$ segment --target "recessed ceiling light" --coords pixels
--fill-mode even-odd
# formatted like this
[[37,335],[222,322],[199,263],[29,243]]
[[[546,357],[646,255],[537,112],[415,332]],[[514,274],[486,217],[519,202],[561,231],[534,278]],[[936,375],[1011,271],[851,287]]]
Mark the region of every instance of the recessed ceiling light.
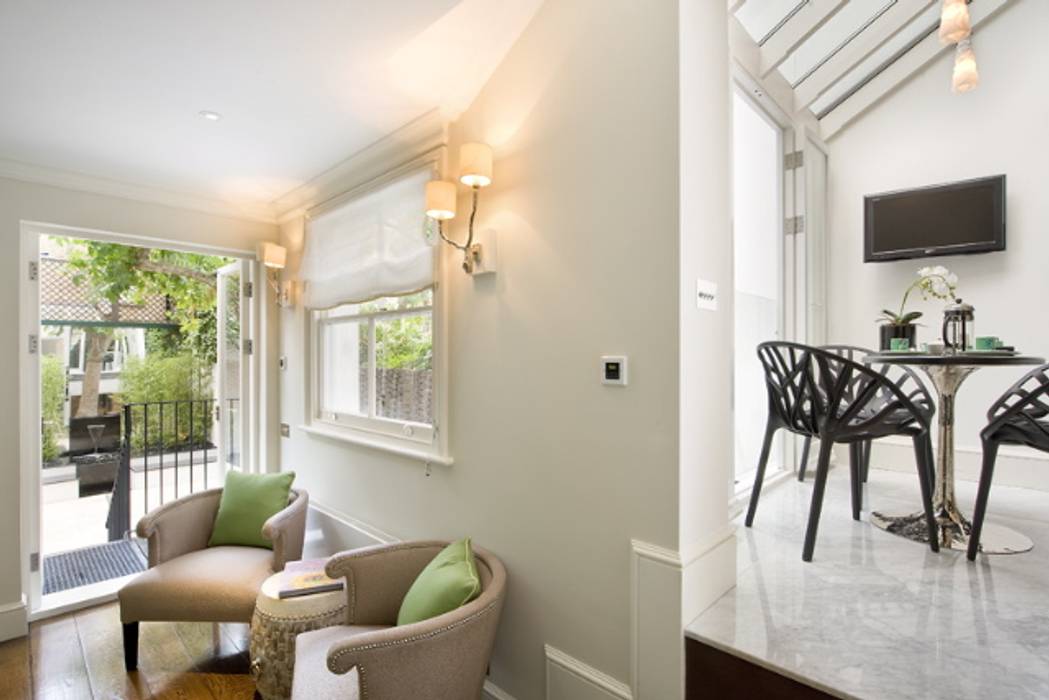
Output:
[[222,119],[222,115],[216,112],[208,110],[202,110],[197,114],[202,118],[209,121],[216,122]]

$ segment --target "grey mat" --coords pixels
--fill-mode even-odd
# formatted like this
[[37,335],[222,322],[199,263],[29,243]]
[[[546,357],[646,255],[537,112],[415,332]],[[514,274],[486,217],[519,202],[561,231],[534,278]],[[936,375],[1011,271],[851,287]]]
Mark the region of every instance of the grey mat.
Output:
[[133,540],[119,540],[114,542],[43,557],[43,591],[45,595],[140,572],[146,569],[147,560],[140,546]]

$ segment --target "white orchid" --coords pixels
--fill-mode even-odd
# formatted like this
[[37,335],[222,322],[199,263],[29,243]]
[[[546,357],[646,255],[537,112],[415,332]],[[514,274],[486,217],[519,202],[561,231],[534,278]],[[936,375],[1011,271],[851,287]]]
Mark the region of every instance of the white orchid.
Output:
[[910,293],[916,289],[920,290],[923,299],[935,298],[945,300],[951,300],[955,298],[958,280],[956,275],[943,266],[928,266],[918,269],[918,279],[908,287],[903,296],[899,312],[884,309],[881,318],[894,325],[906,325],[911,323],[922,316],[922,312],[914,311],[904,313]]

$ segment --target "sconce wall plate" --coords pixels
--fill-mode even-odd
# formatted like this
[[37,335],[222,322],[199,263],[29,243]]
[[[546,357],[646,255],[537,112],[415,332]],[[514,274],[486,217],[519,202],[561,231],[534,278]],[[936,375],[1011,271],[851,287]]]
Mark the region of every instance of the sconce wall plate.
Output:
[[497,237],[495,229],[483,229],[476,236],[477,243],[472,246],[477,249],[477,255],[474,259],[470,274],[476,277],[496,272],[498,261]]

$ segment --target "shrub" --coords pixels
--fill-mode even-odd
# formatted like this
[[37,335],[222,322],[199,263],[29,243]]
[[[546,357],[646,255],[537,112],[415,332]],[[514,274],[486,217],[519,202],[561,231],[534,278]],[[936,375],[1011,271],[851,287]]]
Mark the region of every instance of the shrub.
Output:
[[159,402],[203,400],[212,398],[211,377],[212,366],[200,362],[191,354],[185,353],[172,356],[149,355],[145,358],[130,358],[125,364],[121,374],[121,399],[122,404],[137,403],[149,403],[148,410],[138,407],[132,408],[132,446],[135,451],[142,451],[148,436],[149,448],[154,449],[162,445],[166,450],[176,446],[203,445],[210,435],[212,419],[208,404],[197,403],[191,407],[188,402],[177,406],[164,405],[162,425]]
[[57,458],[61,453],[60,439],[65,435],[67,427],[64,421],[64,410],[66,383],[65,371],[62,360],[55,356],[42,356],[41,361],[41,374],[42,462],[48,462]]

